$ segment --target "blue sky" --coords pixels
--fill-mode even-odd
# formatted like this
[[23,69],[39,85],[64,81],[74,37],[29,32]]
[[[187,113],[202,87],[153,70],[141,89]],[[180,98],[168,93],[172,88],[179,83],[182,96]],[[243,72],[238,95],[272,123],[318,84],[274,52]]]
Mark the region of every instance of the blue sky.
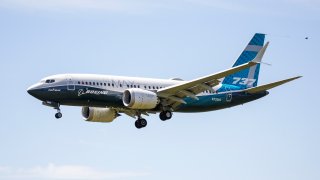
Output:
[[[306,179],[311,180],[320,179],[320,148],[319,141],[320,135],[318,83],[317,75],[319,64],[320,1],[284,0],[262,2],[258,1],[206,0],[137,1],[115,0],[42,0],[1,0],[0,5],[0,51],[2,86],[0,96],[1,100],[0,153],[0,180],[23,179],[57,180],[64,179],[140,179],[184,179],[255,180]],[[134,126],[134,119],[124,116],[109,124],[89,123],[82,120],[79,107],[62,107],[64,118],[57,121],[54,117],[55,110],[44,106],[25,92],[28,87],[48,75],[63,73],[88,73],[167,78],[178,77],[188,80],[229,68],[241,52],[255,32],[266,33],[270,46],[263,60],[273,66],[263,65],[260,75],[259,84],[266,83],[302,74],[303,78],[272,90],[267,97],[245,105],[219,111],[196,114],[183,114],[175,113],[172,120],[162,123],[156,115],[148,117],[148,127],[138,131]]]

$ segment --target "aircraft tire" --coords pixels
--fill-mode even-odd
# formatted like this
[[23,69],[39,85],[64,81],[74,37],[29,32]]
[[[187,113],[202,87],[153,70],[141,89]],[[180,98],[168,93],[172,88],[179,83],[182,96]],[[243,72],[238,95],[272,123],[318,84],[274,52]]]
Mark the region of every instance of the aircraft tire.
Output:
[[172,112],[170,111],[165,111],[164,113],[167,120],[172,118]]
[[135,127],[139,129],[147,126],[147,121],[144,119],[139,119],[135,121]]
[[165,121],[172,118],[172,112],[170,111],[165,111],[161,112],[159,116],[162,121]]
[[159,118],[163,121],[166,121],[167,119],[164,112],[162,112],[159,114]]
[[55,118],[58,119],[62,118],[62,114],[63,113],[59,112],[55,114]]

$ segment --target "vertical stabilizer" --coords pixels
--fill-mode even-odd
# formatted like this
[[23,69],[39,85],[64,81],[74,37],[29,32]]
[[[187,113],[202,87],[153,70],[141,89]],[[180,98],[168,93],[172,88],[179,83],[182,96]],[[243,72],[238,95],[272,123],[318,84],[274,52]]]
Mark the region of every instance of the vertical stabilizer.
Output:
[[[238,86],[242,88],[243,89],[249,88],[257,86],[258,82],[260,68],[260,64],[255,65],[249,68],[228,76],[223,80],[223,84],[230,84]],[[263,48],[265,38],[265,34],[256,33],[250,41],[249,43],[236,61],[233,65],[233,67],[246,63],[253,60],[257,55],[259,51]],[[258,59],[261,60],[261,58]]]

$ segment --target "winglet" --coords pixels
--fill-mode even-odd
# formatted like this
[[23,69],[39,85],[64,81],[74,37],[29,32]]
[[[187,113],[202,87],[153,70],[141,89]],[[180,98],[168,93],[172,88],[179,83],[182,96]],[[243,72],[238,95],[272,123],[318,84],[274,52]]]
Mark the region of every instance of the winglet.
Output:
[[261,61],[267,48],[268,48],[269,43],[268,41],[258,53],[257,56],[251,61],[257,63],[261,63]]
[[268,90],[286,83],[302,77],[303,76],[298,76],[291,78],[275,82],[268,84],[263,85],[251,88],[245,90],[245,92],[251,93],[255,93]]

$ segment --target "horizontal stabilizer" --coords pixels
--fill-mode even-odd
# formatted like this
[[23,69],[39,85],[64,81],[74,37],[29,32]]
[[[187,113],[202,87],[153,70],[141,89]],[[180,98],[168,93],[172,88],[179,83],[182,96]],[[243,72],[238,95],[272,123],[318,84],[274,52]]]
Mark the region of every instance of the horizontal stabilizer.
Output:
[[268,41],[258,53],[256,57],[251,61],[255,62],[260,63],[264,55],[267,48],[268,48],[269,43]]
[[256,93],[267,90],[271,89],[278,86],[294,80],[302,77],[303,76],[299,76],[295,77],[279,81],[268,84],[263,85],[251,88],[245,90],[245,92],[252,93]]

